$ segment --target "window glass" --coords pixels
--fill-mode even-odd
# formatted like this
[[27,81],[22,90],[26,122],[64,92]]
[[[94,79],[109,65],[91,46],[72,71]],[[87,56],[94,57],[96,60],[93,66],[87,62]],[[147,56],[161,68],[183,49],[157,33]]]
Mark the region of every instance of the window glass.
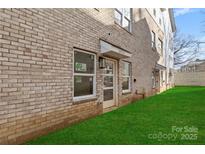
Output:
[[129,76],[130,74],[130,70],[129,65],[131,65],[127,62],[124,62],[123,69],[123,75],[125,76]]
[[161,18],[159,18],[159,23],[161,26],[162,23]]
[[163,75],[163,71],[161,71],[161,85],[163,85],[163,81],[164,79]]
[[118,11],[122,13],[123,12],[123,8],[116,8]]
[[152,30],[151,36],[152,42],[152,47],[155,47],[155,34]]
[[159,41],[158,46],[160,50],[161,54],[163,54],[163,42],[159,39],[158,38],[158,43]]
[[106,66],[103,71],[105,75],[106,74],[113,74],[113,63],[109,61],[106,61]]
[[129,19],[131,19],[131,11],[130,10],[132,9],[128,8],[124,8],[124,16]]
[[113,87],[113,76],[105,76],[104,79],[104,86],[107,87]]
[[89,54],[81,52],[75,51],[74,65],[75,71],[74,69],[75,73],[81,73],[90,74],[92,73],[93,75],[94,71],[94,55]]
[[122,87],[123,92],[128,91],[130,91],[130,83],[131,85],[130,74],[131,74],[130,71],[131,70],[130,67],[130,63],[126,62],[123,62],[123,69],[122,76],[123,74],[122,78],[123,76]]
[[163,52],[163,42],[161,40],[161,48]]
[[107,89],[105,90],[104,91],[104,101],[113,100],[113,89]]
[[130,27],[130,22],[126,17],[123,21],[123,27],[129,31],[131,30],[129,29]]
[[156,86],[155,76],[153,72],[152,74],[152,88],[155,88]]
[[74,97],[86,96],[90,95],[94,95],[95,79],[96,74],[95,73],[95,55],[86,52],[74,51]]
[[154,7],[153,12],[153,13],[156,18],[156,9]]
[[123,77],[122,89],[125,90],[129,90],[129,77]]
[[120,26],[122,23],[122,15],[119,11],[115,10],[115,20]]
[[114,12],[115,18],[115,22],[116,22],[121,26],[125,28],[126,30],[131,31],[131,9],[129,8],[116,8]]
[[91,76],[77,76],[77,74],[74,78],[74,95],[75,97],[78,96],[92,95],[93,93],[93,77]]

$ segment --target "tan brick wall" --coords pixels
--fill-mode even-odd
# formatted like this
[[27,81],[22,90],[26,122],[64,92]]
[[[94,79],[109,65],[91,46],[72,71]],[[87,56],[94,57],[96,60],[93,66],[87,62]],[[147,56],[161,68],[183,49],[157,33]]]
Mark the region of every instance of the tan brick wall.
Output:
[[203,63],[202,63],[197,66],[196,67],[195,71],[200,72],[205,72],[205,62]]
[[[151,90],[151,72],[159,57],[156,53],[151,50],[151,37],[148,22],[144,18],[134,21],[132,34],[118,25],[114,23],[113,13],[113,9],[12,9],[0,9],[0,143],[19,143],[39,134],[41,130],[47,130],[51,127],[61,123],[68,124],[102,113],[102,88],[103,80],[98,67],[97,68],[97,97],[95,101],[89,101],[76,105],[73,101],[73,52],[75,48],[86,50],[97,54],[97,66],[100,53],[99,39],[102,39],[133,53],[132,57],[126,60],[132,63],[132,89],[131,93],[134,94],[137,89],[145,88],[146,93]],[[121,59],[117,62],[120,67],[118,74],[119,78],[118,94],[121,99],[122,97]],[[136,13],[137,9],[134,9],[134,19],[137,19],[138,14]],[[133,82],[134,77],[137,79],[136,83]]]
[[[102,105],[99,105],[96,101],[93,101],[89,102],[76,105],[73,105],[70,107],[62,109],[60,108],[45,114],[36,114],[35,116],[29,115],[25,116],[24,118],[20,118],[15,121],[15,122],[11,123],[7,123],[2,125],[3,128],[9,127],[6,129],[2,129],[1,132],[1,140],[4,144],[21,143],[27,141],[27,140],[32,138],[37,137],[40,135],[46,134],[51,131],[67,126],[71,124],[79,122],[85,119],[90,118],[97,115],[102,113]],[[6,134],[7,138],[4,138]]]
[[205,86],[205,72],[176,72],[175,75],[175,85],[188,85],[192,86],[190,85],[199,86]]
[[136,16],[134,17],[135,19],[134,29],[135,29],[137,39],[135,43],[135,47],[136,47],[131,58],[132,66],[132,77],[136,79],[136,82],[132,84],[133,86],[133,91],[134,93],[137,89],[139,92],[142,92],[144,88],[145,93],[149,93],[150,96],[150,91],[152,91],[152,72],[155,67],[155,65],[159,59],[160,57],[158,52],[157,51],[153,51],[151,47],[151,31],[153,31],[161,38],[163,38],[163,34],[161,30],[147,11],[146,9],[136,9],[135,12]]

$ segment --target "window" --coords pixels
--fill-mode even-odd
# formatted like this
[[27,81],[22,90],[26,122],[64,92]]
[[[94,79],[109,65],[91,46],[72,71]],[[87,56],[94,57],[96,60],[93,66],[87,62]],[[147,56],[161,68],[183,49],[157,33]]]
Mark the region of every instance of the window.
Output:
[[124,28],[128,31],[131,32],[131,9],[129,8],[116,8],[114,12],[115,20],[115,22]]
[[163,55],[163,43],[159,38],[158,41],[158,47],[160,51],[161,55]]
[[87,52],[78,51],[74,51],[74,98],[87,98],[85,97],[95,96],[95,93],[96,71],[95,61],[96,57],[95,55]]
[[155,76],[153,72],[152,74],[152,88],[155,88],[156,86]]
[[131,75],[130,70],[131,72],[130,63],[126,62],[123,62],[123,76],[122,74],[123,78],[122,87],[123,92],[130,92],[131,90],[131,86],[130,88],[131,84]]
[[156,18],[156,9],[154,7],[153,12],[153,14]]
[[159,20],[159,24],[162,25],[162,21],[160,17]]
[[151,43],[153,49],[154,48],[156,47],[156,43],[155,34],[152,30],[151,35],[152,43],[151,41],[152,45]]
[[163,86],[164,76],[164,74],[162,70],[161,72],[161,86]]
[[122,13],[117,9],[115,9],[115,22],[119,24],[120,25],[122,25]]

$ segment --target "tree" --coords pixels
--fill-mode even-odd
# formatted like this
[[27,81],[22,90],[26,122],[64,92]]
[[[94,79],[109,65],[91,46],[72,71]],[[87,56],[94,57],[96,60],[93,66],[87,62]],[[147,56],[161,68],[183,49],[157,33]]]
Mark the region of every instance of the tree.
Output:
[[178,67],[183,65],[191,61],[195,58],[197,51],[197,49],[198,41],[196,40],[191,36],[186,36],[182,34],[178,31],[174,33],[174,43],[173,47],[174,55],[174,63],[175,67]]

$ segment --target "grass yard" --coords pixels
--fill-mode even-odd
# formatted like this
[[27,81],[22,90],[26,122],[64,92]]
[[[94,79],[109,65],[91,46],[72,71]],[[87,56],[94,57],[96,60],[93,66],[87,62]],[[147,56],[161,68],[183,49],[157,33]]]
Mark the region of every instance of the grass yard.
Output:
[[101,144],[205,144],[205,87],[176,87],[158,95],[147,98],[136,103],[133,103],[126,106],[105,114],[96,117],[78,124],[76,124],[30,141],[25,144],[87,144],[85,145],[94,144],[98,145]]

